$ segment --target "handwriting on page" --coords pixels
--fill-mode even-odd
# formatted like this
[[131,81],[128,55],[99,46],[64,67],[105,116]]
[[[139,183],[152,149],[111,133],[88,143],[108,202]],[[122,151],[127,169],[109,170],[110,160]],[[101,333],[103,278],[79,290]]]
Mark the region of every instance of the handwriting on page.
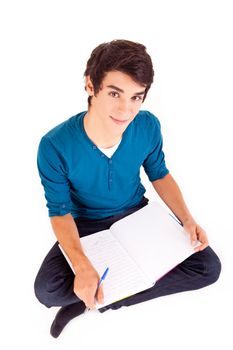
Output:
[[[110,231],[102,231],[95,234],[95,239],[87,239],[91,236],[84,237],[85,240],[82,239],[82,245],[86,255],[87,255],[98,272],[100,276],[108,265],[109,269],[109,273],[104,283],[104,288],[105,300],[107,301],[109,295],[116,295],[117,299],[129,295],[138,288],[140,289],[142,284],[144,285],[147,279],[134,261],[125,251],[121,246],[109,232]],[[148,287],[151,286],[151,282]]]

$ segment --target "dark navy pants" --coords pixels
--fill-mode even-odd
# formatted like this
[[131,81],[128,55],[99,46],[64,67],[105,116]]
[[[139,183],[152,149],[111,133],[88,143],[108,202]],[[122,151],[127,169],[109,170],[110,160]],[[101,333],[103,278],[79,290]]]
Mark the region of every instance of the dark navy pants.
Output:
[[[102,308],[98,311],[103,312],[110,308],[117,309],[123,306],[128,306],[158,297],[180,292],[198,289],[209,285],[213,283],[218,279],[221,269],[221,264],[219,259],[215,252],[209,246],[202,251],[195,253],[173,269],[163,277],[151,288],[122,300]],[[64,306],[75,303],[81,300],[74,294],[73,289],[74,274],[60,250],[58,246],[58,242],[56,242],[45,258],[37,275],[34,286],[36,296],[41,303],[48,307],[55,306]],[[108,229],[114,222],[126,216],[147,205],[149,199],[143,198],[139,205],[126,211],[122,214],[103,219],[93,220],[79,218],[76,222],[79,231],[80,237],[82,237],[99,231]]]

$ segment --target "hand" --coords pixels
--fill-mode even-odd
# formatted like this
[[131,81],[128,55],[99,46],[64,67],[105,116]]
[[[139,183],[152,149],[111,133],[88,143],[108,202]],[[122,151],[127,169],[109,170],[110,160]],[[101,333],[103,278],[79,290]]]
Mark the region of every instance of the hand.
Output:
[[87,264],[77,271],[74,281],[74,292],[85,304],[87,308],[91,309],[95,309],[95,298],[98,303],[103,303],[104,296],[103,289],[103,285],[101,284],[98,289],[98,285],[100,278],[97,272],[91,264],[92,263],[87,263]]
[[185,231],[189,234],[190,234],[191,242],[192,246],[193,244],[194,246],[197,240],[200,241],[201,244],[193,250],[196,252],[204,250],[208,245],[208,239],[205,231],[192,219],[189,219],[183,222],[183,227]]

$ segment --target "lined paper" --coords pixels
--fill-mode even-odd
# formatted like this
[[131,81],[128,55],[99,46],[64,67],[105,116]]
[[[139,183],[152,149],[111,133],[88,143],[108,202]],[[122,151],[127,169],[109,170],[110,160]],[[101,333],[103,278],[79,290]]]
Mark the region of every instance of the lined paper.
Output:
[[82,238],[81,243],[84,251],[101,277],[106,268],[109,267],[109,271],[105,280],[104,281],[104,304],[98,305],[96,307],[102,307],[116,301],[136,293],[144,289],[150,288],[153,284],[149,278],[144,274],[132,258],[127,253],[115,238],[114,238],[109,230],[105,230]]
[[125,249],[129,255],[133,257],[141,269],[150,276],[152,280],[156,281],[173,268],[194,253],[194,248],[198,245],[198,241],[195,247],[191,245],[190,236],[176,220],[171,215],[166,208],[162,207],[158,202],[151,202],[146,206],[134,213],[114,223],[111,227],[111,231],[118,241]]

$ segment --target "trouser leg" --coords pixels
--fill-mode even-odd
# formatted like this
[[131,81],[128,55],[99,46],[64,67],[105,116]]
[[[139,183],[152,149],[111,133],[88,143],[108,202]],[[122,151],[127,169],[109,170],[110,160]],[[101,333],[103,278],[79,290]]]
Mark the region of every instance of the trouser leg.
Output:
[[221,271],[221,264],[219,259],[215,252],[209,247],[200,252],[195,253],[181,263],[159,280],[156,283],[153,287],[142,292],[138,293],[123,300],[99,309],[100,312],[104,312],[108,309],[117,309],[123,306],[129,306],[162,296],[187,291],[193,290],[205,287],[217,281]]
[[56,242],[47,255],[44,260],[37,275],[34,286],[36,296],[41,303],[48,307],[55,306],[65,306],[74,303],[78,302],[81,300],[74,294],[73,290],[74,274],[66,260],[63,255],[58,245],[58,242]]

